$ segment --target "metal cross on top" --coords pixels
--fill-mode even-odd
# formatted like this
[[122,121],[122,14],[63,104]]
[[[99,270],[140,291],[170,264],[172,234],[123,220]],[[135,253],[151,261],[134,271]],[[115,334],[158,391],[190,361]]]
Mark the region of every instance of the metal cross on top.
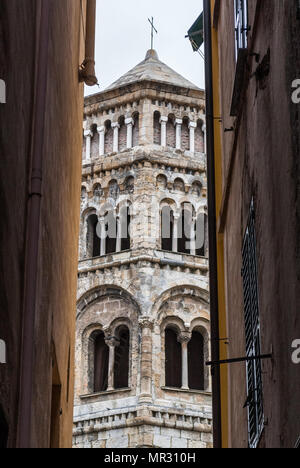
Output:
[[158,33],[158,32],[155,27],[154,24],[154,20],[153,16],[151,21],[148,17],[148,20],[151,25],[151,49],[153,49],[154,35],[154,31],[155,31],[157,35]]

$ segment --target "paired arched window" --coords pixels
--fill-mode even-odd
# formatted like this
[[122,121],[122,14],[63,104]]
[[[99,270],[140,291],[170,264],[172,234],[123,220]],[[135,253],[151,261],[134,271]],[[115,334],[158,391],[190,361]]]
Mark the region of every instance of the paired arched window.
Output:
[[[90,339],[91,345],[89,350],[90,356],[90,371],[93,382],[93,387],[92,391],[95,393],[104,392],[108,390],[115,390],[129,387],[129,363],[130,341],[130,334],[129,329],[125,326],[121,326],[116,331],[116,336],[107,340],[105,338],[103,331],[97,331],[92,334]],[[112,362],[112,371],[109,376],[109,362]]]
[[[165,383],[166,387],[175,388],[186,388],[187,383],[189,389],[203,391],[205,390],[204,345],[205,347],[203,335],[197,331],[193,331],[191,338],[186,345],[186,341],[180,339],[179,332],[170,326],[165,329]],[[183,381],[185,375],[188,375],[188,383]],[[187,346],[187,352],[184,352],[183,347]]]

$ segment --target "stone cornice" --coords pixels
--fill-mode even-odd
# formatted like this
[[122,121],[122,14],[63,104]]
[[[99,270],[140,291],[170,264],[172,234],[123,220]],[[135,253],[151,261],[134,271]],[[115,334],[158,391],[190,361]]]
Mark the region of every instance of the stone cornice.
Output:
[[[141,254],[132,253],[132,256],[128,256],[128,258],[124,258],[124,253],[119,253],[93,259],[89,259],[80,261],[78,274],[79,276],[111,269],[126,266],[135,265],[140,266],[157,265],[162,268],[167,267],[171,269],[177,269],[192,273],[198,271],[200,275],[207,276],[208,270],[208,259],[194,257],[190,255],[172,254],[173,258],[171,259],[167,258],[167,255],[163,257],[163,251],[161,257],[155,256],[156,253],[161,251],[153,251],[153,255]],[[179,259],[174,259],[177,255]]]
[[198,153],[198,156],[191,156],[191,154],[180,150],[168,151],[161,151],[153,145],[146,147],[137,147],[133,149],[127,150],[121,153],[115,153],[83,165],[83,169],[82,172],[83,176],[91,174],[124,168],[136,164],[150,163],[152,165],[159,165],[174,168],[172,169],[189,170],[197,172],[206,172],[206,155],[203,153]]
[[106,109],[119,104],[120,104],[120,99],[124,105],[127,102],[137,101],[145,98],[154,99],[166,98],[177,104],[183,104],[186,102],[193,102],[196,106],[205,107],[205,90],[189,89],[168,84],[148,80],[130,84],[114,89],[105,91],[89,96],[85,98],[85,114],[89,115]]

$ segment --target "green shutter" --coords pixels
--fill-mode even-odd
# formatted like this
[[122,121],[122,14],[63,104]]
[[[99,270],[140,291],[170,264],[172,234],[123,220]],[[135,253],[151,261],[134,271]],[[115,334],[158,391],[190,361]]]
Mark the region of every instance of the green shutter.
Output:
[[203,16],[203,11],[201,14],[195,22],[188,32],[188,36],[191,42],[194,51],[198,51],[202,45],[204,41],[204,37]]

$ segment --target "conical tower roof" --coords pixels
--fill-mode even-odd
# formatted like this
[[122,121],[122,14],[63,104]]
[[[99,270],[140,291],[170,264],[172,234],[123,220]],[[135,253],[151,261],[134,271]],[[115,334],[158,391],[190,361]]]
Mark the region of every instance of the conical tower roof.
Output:
[[124,75],[107,88],[106,91],[122,87],[131,84],[144,81],[154,81],[160,83],[165,83],[180,87],[191,89],[199,90],[199,88],[188,80],[183,77],[168,66],[160,61],[156,51],[150,49],[147,53],[145,59],[131,70]]

